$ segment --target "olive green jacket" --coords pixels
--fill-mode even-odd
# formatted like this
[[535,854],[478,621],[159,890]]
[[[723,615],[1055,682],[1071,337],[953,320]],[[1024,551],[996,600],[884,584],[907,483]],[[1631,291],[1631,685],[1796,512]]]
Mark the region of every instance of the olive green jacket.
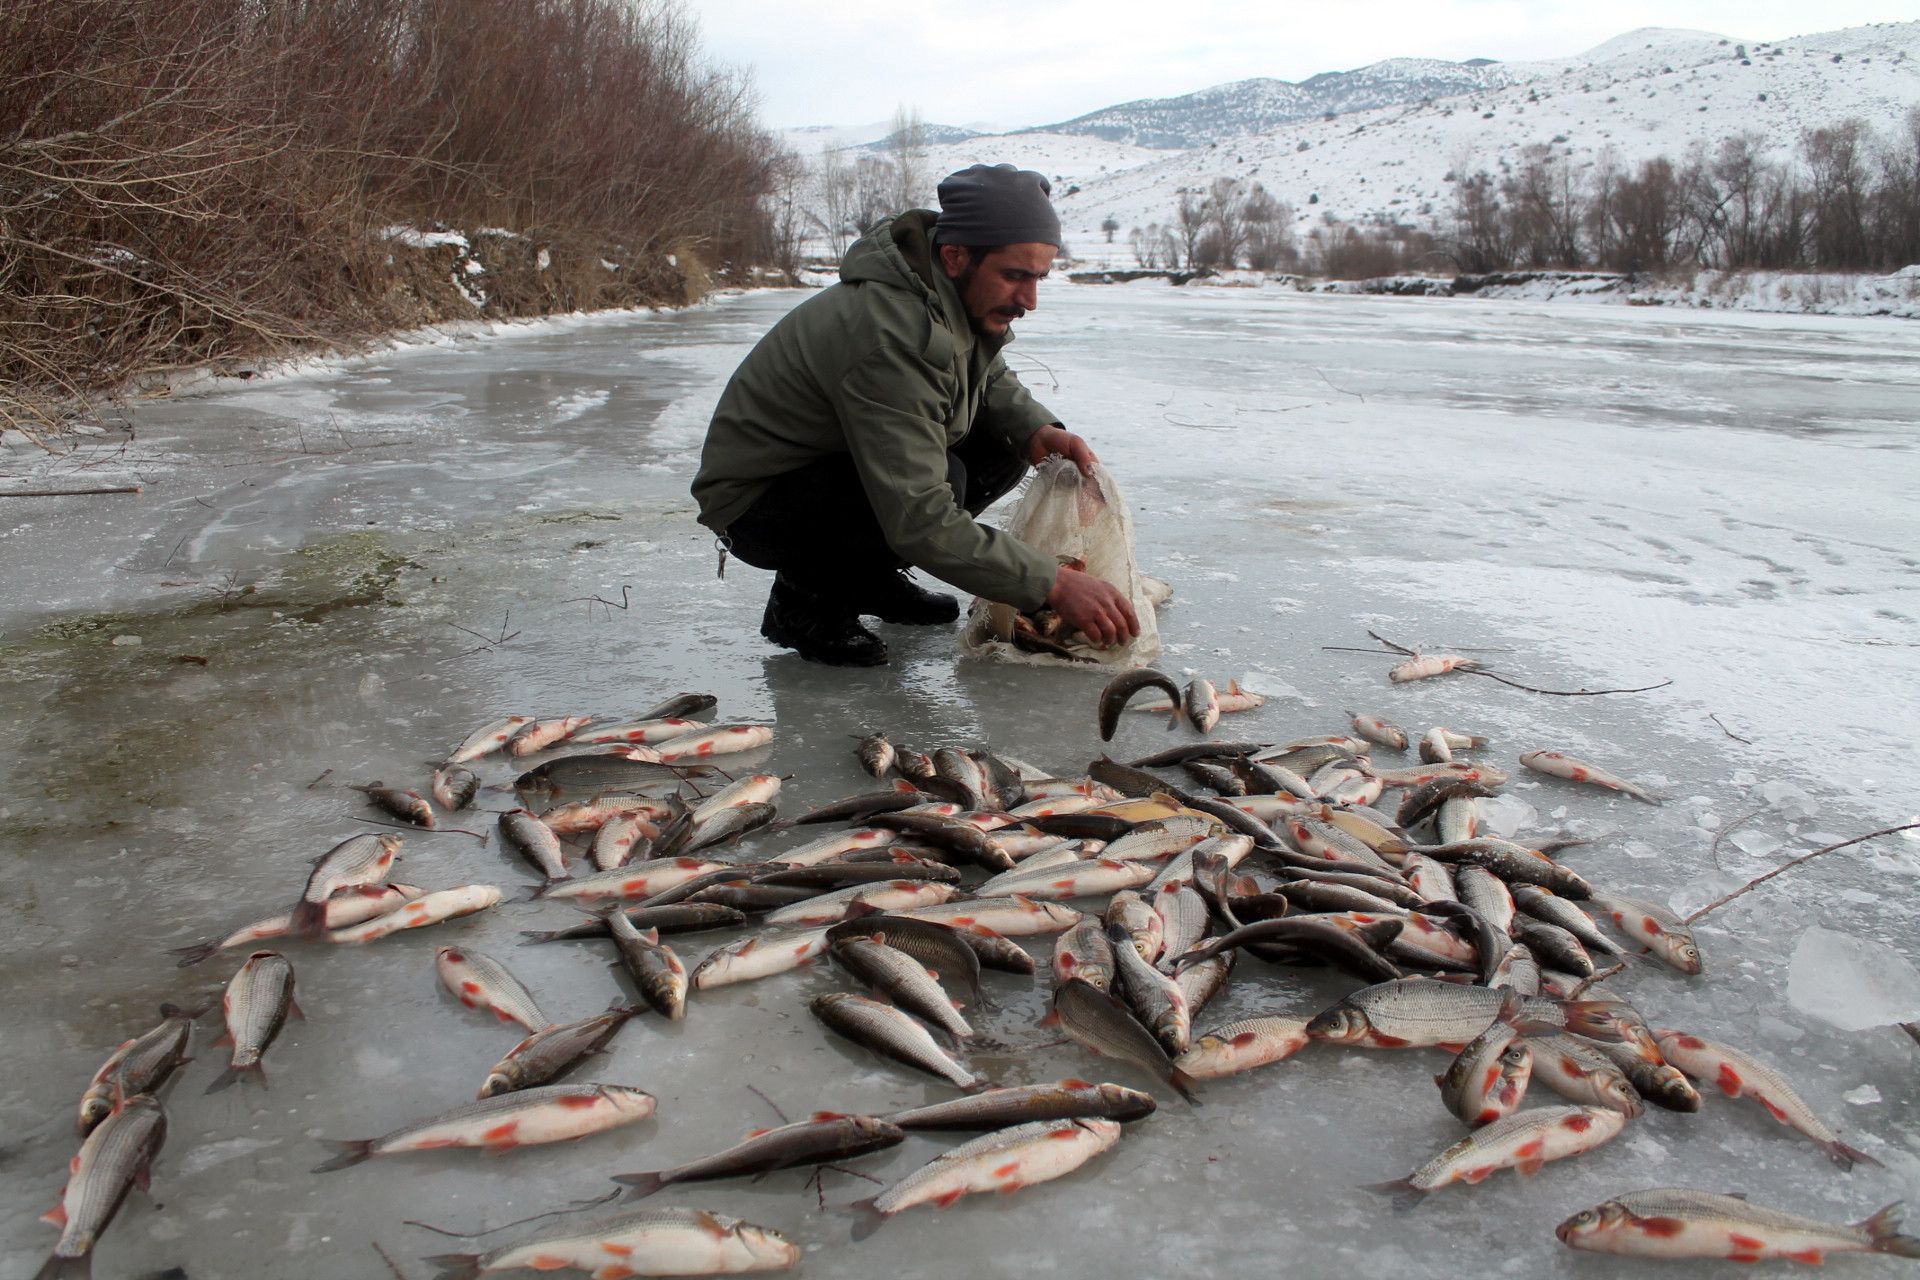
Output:
[[906,561],[969,593],[1029,610],[1043,603],[1057,575],[1054,558],[974,519],[956,503],[947,482],[947,450],[975,428],[990,432],[1021,457],[1034,431],[1057,421],[1008,370],[999,352],[1007,339],[976,334],[949,278],[935,270],[929,236],[935,213],[915,209],[879,223],[851,247],[843,262],[840,281],[794,308],[763,337],[737,369],[717,404],[692,488],[703,524],[722,534],[777,477],[830,454],[849,453],[889,546]]

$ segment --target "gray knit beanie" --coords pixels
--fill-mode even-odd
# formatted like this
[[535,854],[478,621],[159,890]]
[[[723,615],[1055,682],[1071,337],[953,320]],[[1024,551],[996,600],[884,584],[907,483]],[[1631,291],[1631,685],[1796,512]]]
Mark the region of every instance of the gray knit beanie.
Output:
[[1060,221],[1049,200],[1051,185],[1042,174],[1003,163],[993,166],[978,164],[947,176],[936,188],[942,211],[933,230],[933,243],[967,247],[1043,243],[1059,247],[1062,242]]

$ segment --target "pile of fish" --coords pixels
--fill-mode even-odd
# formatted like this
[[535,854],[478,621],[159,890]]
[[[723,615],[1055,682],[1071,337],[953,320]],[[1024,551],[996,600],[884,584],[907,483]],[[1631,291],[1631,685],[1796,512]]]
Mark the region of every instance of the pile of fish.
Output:
[[[1598,887],[1558,857],[1580,841],[1511,841],[1482,832],[1478,805],[1507,781],[1483,736],[1438,726],[1416,736],[1376,716],[1354,714],[1343,732],[1276,743],[1203,740],[1061,777],[993,749],[914,750],[869,732],[854,752],[877,789],[779,820],[779,776],[731,776],[713,762],[772,742],[767,725],[708,725],[713,697],[684,693],[629,721],[511,717],[472,734],[435,773],[425,795],[376,783],[358,789],[396,821],[424,829],[475,803],[487,760],[516,760],[498,838],[540,877],[520,901],[579,908],[566,926],[525,931],[528,945],[607,940],[645,1003],[555,1025],[503,961],[463,946],[439,947],[434,967],[453,996],[529,1033],[478,1081],[474,1100],[374,1137],[337,1140],[316,1174],[422,1150],[462,1146],[491,1152],[585,1137],[653,1116],[655,1097],[627,1084],[563,1082],[638,1015],[698,1019],[698,993],[827,961],[847,986],[806,1004],[824,1032],[955,1090],[951,1100],[888,1114],[814,1113],[674,1167],[617,1174],[627,1207],[566,1220],[496,1250],[435,1257],[443,1280],[521,1269],[585,1269],[600,1280],[791,1268],[801,1249],[778,1231],[698,1208],[635,1204],[671,1186],[845,1163],[896,1147],[912,1132],[978,1134],[847,1209],[858,1241],[906,1210],[1053,1180],[1096,1160],[1158,1105],[1146,1090],[1082,1079],[1002,1088],[971,1065],[994,1013],[981,974],[1037,975],[1033,940],[1051,938],[1049,1027],[1197,1106],[1204,1081],[1270,1067],[1319,1042],[1322,1051],[1440,1048],[1454,1057],[1435,1081],[1440,1103],[1462,1123],[1461,1140],[1379,1190],[1407,1208],[1444,1188],[1585,1153],[1619,1135],[1647,1106],[1700,1112],[1699,1081],[1757,1103],[1845,1168],[1873,1157],[1839,1140],[1775,1069],[1740,1049],[1655,1025],[1600,981],[1629,962],[1700,975],[1705,965],[1686,924],[1660,906]],[[121,1047],[87,1085],[79,1108],[82,1145],[55,1220],[65,1228],[40,1278],[86,1273],[91,1248],[165,1141],[167,1117],[156,1095],[184,1062],[199,1011],[164,1008],[161,1024]],[[1700,1191],[1671,1187],[1628,1193],[1567,1219],[1557,1233],[1571,1247],[1605,1252],[1811,1261],[1844,1249],[1920,1256],[1893,1206],[1856,1227],[1827,1223]],[[490,883],[429,890],[387,881],[402,835],[357,835],[319,856],[296,900],[278,913],[181,952],[184,965],[276,937],[355,945],[500,905],[509,895]],[[296,1003],[289,959],[260,949],[239,965],[222,1001],[232,1057],[208,1092],[254,1077]],[[1234,980],[1258,982],[1277,967],[1328,968],[1364,984],[1310,1018],[1262,1017],[1205,1026],[1203,1011]],[[1260,698],[1140,668],[1115,678],[1098,698],[1100,737],[1110,740],[1131,697],[1150,688],[1202,735]],[[1525,768],[1658,803],[1645,789],[1555,751],[1521,754]],[[739,932],[689,967],[668,940],[723,929]],[[1374,755],[1413,749],[1421,763],[1387,768]]]

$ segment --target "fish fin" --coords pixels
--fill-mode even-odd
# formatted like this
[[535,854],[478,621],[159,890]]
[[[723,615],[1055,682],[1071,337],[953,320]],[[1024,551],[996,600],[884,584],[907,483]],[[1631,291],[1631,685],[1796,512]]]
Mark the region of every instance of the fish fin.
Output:
[[1197,1095],[1198,1080],[1179,1068],[1173,1068],[1167,1078],[1167,1083],[1178,1092],[1191,1107],[1198,1107],[1203,1105]]
[[[1623,1036],[1614,1013],[1620,1002],[1599,1000],[1595,1001],[1568,1001],[1561,1006],[1567,1016],[1565,1026],[1556,1029],[1611,1043],[1623,1042]],[[1538,1032],[1522,1028],[1525,1034],[1554,1034],[1554,1031]]]
[[1411,1178],[1403,1178],[1397,1180],[1361,1186],[1362,1190],[1390,1197],[1396,1210],[1403,1211],[1413,1209],[1423,1202],[1429,1193],[1413,1186]]
[[1170,732],[1178,729],[1181,724],[1186,717],[1185,710],[1181,698],[1175,697],[1167,727]]
[[1052,1009],[1036,1023],[1037,1027],[1048,1029],[1059,1027],[1062,1021],[1058,1009]]
[[966,1194],[965,1189],[954,1189],[934,1198],[932,1202],[936,1208],[943,1209],[950,1207]]
[[1904,1202],[1894,1202],[1857,1225],[1859,1229],[1866,1231],[1870,1238],[1869,1250],[1909,1258],[1920,1258],[1920,1239],[1904,1233]]
[[1075,1077],[1061,1081],[1060,1086],[1067,1088],[1091,1088],[1098,1087],[1091,1082]]
[[905,778],[897,778],[894,782],[893,791],[904,793],[917,793],[919,789],[918,785],[913,781]]
[[1544,1159],[1536,1157],[1519,1161],[1515,1167],[1522,1176],[1531,1177],[1539,1173],[1546,1163]]
[[352,1166],[370,1158],[372,1153],[373,1140],[330,1140],[322,1139],[321,1143],[336,1152],[331,1158],[312,1169],[312,1173],[324,1173]]
[[256,1080],[264,1087],[266,1083],[265,1076],[260,1064],[256,1063],[245,1066],[229,1066],[208,1087],[204,1092],[210,1094],[221,1091],[244,1079]]
[[39,1220],[56,1227],[65,1227],[68,1217],[63,1201],[41,1216]]
[[1436,1086],[1445,1087],[1447,1077],[1444,1073],[1436,1074],[1432,1077]]
[[289,997],[288,1011],[289,1015],[304,1021],[307,1017],[297,1000]]
[[291,916],[291,929],[294,934],[312,940],[318,940],[325,937],[325,903],[303,900],[294,907]]
[[[184,968],[200,963],[208,959],[220,950],[220,940],[213,940],[179,948],[169,949],[168,954],[182,957],[177,963],[177,967]],[[162,1005],[163,1016],[167,1016],[164,1011],[171,1005]]]
[[77,1257],[51,1256],[33,1280],[66,1280],[69,1276],[76,1280],[90,1280],[92,1256],[90,1252]]
[[653,1171],[630,1174],[614,1175],[611,1180],[630,1188],[625,1197],[626,1200],[637,1200],[656,1193],[669,1183],[663,1175],[664,1171]]
[[852,1239],[857,1242],[868,1238],[883,1225],[891,1215],[878,1209],[875,1204],[875,1198],[868,1198],[851,1203],[848,1208],[856,1213],[858,1219],[852,1229]]
[[1843,1170],[1848,1170],[1856,1163],[1864,1163],[1877,1167],[1885,1167],[1878,1159],[1837,1139],[1821,1144],[1831,1160]]
[[845,1113],[841,1113],[830,1111],[816,1111],[808,1118],[811,1123],[822,1123],[847,1118]]
[[223,1031],[212,1043],[211,1047],[217,1048],[231,1046],[233,1042],[231,1032]]
[[426,1257],[421,1260],[442,1270],[434,1280],[477,1280],[481,1273],[480,1262],[482,1254],[448,1254]]

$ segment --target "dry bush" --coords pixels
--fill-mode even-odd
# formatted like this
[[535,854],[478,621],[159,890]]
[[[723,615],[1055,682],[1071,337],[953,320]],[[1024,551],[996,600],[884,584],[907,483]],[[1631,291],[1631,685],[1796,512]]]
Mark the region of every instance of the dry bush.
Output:
[[114,387],[169,366],[251,360],[309,343],[339,344],[399,325],[474,313],[449,249],[411,250],[381,234],[393,223],[465,228],[486,268],[484,313],[502,316],[685,299],[705,285],[708,264],[743,267],[762,244],[772,148],[754,128],[744,82],[701,66],[691,26],[668,5],[598,0],[11,0],[0,8],[0,377],[19,403]]

